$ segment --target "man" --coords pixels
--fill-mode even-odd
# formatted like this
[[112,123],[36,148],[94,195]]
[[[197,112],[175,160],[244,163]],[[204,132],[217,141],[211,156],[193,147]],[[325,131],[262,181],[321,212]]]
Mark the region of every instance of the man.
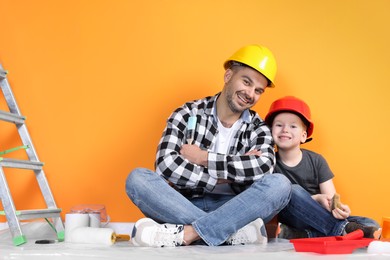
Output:
[[266,242],[266,234],[263,220],[267,222],[286,206],[291,196],[291,185],[287,178],[280,174],[272,174],[276,162],[270,130],[256,112],[251,110],[268,87],[274,87],[274,80],[276,72],[276,62],[270,50],[261,45],[249,45],[238,50],[225,63],[224,86],[221,92],[213,96],[187,103],[175,110],[169,118],[158,147],[156,162],[156,172],[139,168],[132,171],[126,180],[126,191],[129,197],[147,217],[136,222],[132,236],[132,244],[139,246],[168,246],[189,245],[201,240],[208,245],[262,243]]

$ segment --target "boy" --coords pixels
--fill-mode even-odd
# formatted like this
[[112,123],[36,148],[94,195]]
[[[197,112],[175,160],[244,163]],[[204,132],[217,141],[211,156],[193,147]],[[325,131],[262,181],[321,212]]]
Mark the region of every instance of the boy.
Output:
[[[312,139],[309,139],[313,132],[314,125],[311,119],[310,109],[305,102],[297,98],[291,96],[287,96],[273,102],[268,113],[265,118],[266,123],[272,128],[272,136],[277,147],[275,172],[282,173],[294,184],[298,184],[311,194],[312,198],[333,215],[336,219],[346,219],[350,222],[355,222],[367,226],[372,226],[378,229],[379,227],[378,223],[371,219],[363,217],[354,216],[350,216],[350,208],[346,205],[339,202],[336,208],[331,199],[335,196],[336,192],[332,179],[334,175],[330,169],[325,159],[319,154],[305,149],[301,149],[300,145]],[[279,236],[287,239],[310,236],[311,230],[299,231],[282,224],[282,230]]]

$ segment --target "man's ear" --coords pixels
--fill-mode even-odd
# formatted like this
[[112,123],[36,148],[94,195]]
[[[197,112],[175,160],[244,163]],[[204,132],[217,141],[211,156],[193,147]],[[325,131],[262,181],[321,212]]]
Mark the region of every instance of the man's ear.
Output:
[[233,74],[233,71],[231,69],[227,69],[225,72],[224,77],[224,81],[225,83],[229,82],[229,81],[231,78]]

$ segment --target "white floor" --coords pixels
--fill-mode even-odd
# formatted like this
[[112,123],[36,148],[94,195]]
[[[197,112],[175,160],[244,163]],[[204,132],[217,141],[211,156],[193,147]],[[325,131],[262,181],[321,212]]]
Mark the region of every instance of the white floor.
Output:
[[[287,240],[274,240],[265,245],[225,246],[214,247],[202,246],[193,246],[170,248],[156,248],[134,247],[128,242],[118,242],[110,246],[91,244],[79,244],[60,242],[49,244],[34,244],[37,239],[56,239],[54,232],[46,222],[33,222],[22,226],[23,232],[27,238],[27,243],[20,246],[13,246],[10,233],[8,229],[0,230],[0,259],[10,259],[17,260],[21,259],[34,260],[57,260],[67,259],[71,260],[108,259],[138,259],[142,260],[157,259],[209,259],[232,260],[243,259],[247,260],[280,259],[311,259],[316,258],[329,259],[390,259],[390,254],[368,254],[366,248],[358,249],[351,254],[345,254],[335,255],[311,253],[303,253],[295,252],[293,245]],[[130,233],[132,226],[130,223],[113,223],[109,225],[119,234]]]

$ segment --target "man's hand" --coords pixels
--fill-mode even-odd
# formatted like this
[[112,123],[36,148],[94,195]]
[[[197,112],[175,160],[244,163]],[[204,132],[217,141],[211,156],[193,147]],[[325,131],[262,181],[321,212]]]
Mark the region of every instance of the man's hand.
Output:
[[[256,150],[252,150],[244,154],[245,155],[249,156],[250,155],[262,156],[261,155],[261,151]],[[234,182],[229,180],[223,179],[218,179],[217,183],[219,184],[228,183],[232,183]]]
[[183,157],[189,161],[194,164],[200,165],[206,167],[207,167],[208,159],[208,152],[200,149],[198,146],[189,144],[184,144],[181,149],[180,152],[180,153]]
[[252,155],[261,156],[261,151],[256,150],[253,150],[249,151],[243,155]]
[[[208,152],[204,150],[201,150],[198,146],[190,144],[184,144],[180,150],[180,154],[186,159],[192,163],[206,167],[207,167],[208,163]],[[252,150],[248,152],[243,155],[250,155],[261,156],[261,151],[256,150]],[[225,179],[220,179],[219,178],[218,183],[230,183],[233,181],[223,180]]]

